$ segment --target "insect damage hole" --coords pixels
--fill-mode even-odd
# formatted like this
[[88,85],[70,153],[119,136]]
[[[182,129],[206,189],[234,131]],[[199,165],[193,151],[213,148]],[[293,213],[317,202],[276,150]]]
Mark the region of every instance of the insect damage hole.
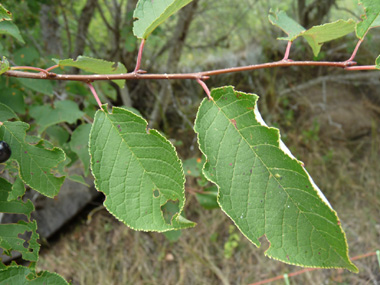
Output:
[[172,200],[168,200],[165,204],[161,206],[161,210],[164,219],[167,224],[172,225],[172,220],[175,215],[178,214],[179,210],[179,202],[178,200],[174,201]]

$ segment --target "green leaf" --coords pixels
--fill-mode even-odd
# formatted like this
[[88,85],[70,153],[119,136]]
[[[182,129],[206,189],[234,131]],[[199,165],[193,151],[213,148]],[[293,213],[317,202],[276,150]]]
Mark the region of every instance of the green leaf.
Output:
[[4,55],[3,58],[0,62],[0,75],[6,72],[10,69],[10,66],[8,61]]
[[356,23],[351,19],[346,21],[342,20],[339,20],[335,22],[325,24],[323,25],[315,26],[300,34],[304,37],[311,47],[315,56],[319,56],[318,55],[323,44],[323,43],[340,38],[354,31]]
[[376,60],[375,65],[376,63],[376,69],[380,69],[380,55],[379,55]]
[[56,101],[53,108],[47,105],[39,106],[31,108],[30,113],[32,117],[36,119],[36,122],[40,127],[38,132],[41,134],[48,127],[59,123],[66,122],[70,124],[74,123],[85,114],[81,111],[80,111],[78,106],[75,102],[67,100],[61,101]]
[[31,65],[39,59],[40,57],[39,53],[36,48],[32,47],[22,47],[14,52],[13,54],[13,58],[17,66],[18,65]]
[[271,10],[268,17],[270,22],[274,25],[282,29],[288,36],[288,37],[277,38],[281,40],[292,41],[301,36],[305,38],[308,43],[311,47],[315,56],[318,56],[322,45],[326,42],[342,37],[354,31],[356,23],[351,19],[346,21],[342,20],[338,20],[338,21],[321,25],[315,26],[307,30],[291,18],[283,11],[274,12]]
[[[30,222],[19,221],[17,224],[0,224],[0,247],[4,249],[6,254],[10,254],[10,252],[14,250],[20,252],[24,260],[34,261],[38,261],[38,254],[40,247],[37,241],[39,237],[36,231],[37,229],[37,225],[36,221]],[[31,232],[30,238],[28,238],[27,247],[24,246],[26,240],[19,236],[25,234]]]
[[135,36],[141,39],[145,39],[161,24],[165,21],[172,15],[185,6],[193,0],[164,0],[166,1],[139,0],[136,6],[133,16],[136,19],[133,24],[133,32]]
[[29,129],[29,125],[23,122],[12,122],[6,121],[0,128],[0,140],[4,140],[10,145],[12,152],[11,159],[18,161],[19,174],[24,183],[28,185],[33,189],[49,197],[53,197],[57,195],[64,180],[64,177],[57,177],[51,173],[53,167],[57,166],[57,164],[65,159],[65,153],[59,148],[46,149],[44,146],[44,141],[42,140],[36,145],[32,145],[26,142],[26,130]]
[[279,11],[275,12],[271,10],[270,9],[268,17],[270,22],[274,25],[278,27],[285,32],[288,36],[289,37],[284,37],[278,38],[282,40],[293,41],[304,31],[305,31],[305,28],[303,27],[298,23],[289,17],[288,16],[284,11]]
[[[147,130],[147,123],[144,119],[125,109],[114,107],[111,113],[101,110],[97,111],[90,135],[90,143],[91,169],[95,179],[95,185],[98,190],[104,192],[106,199],[104,204],[110,213],[130,227],[136,230],[164,232],[170,230],[187,228],[196,225],[181,216],[185,201],[184,188],[184,175],[181,163],[172,144],[167,140],[156,130]],[[167,221],[168,217],[163,209],[167,203],[178,203],[179,210],[176,214],[172,215],[171,220]]]
[[29,220],[30,218],[31,213],[34,209],[33,203],[29,200],[26,202],[24,202],[20,200],[13,200],[12,202],[10,198],[9,200],[9,196],[12,191],[12,186],[9,182],[2,178],[0,178],[0,212],[2,213],[19,214],[23,214],[27,216]]
[[58,125],[52,125],[46,129],[46,133],[49,137],[50,142],[57,145],[64,145],[68,140],[70,136],[70,135],[67,130],[62,127]]
[[280,139],[278,129],[267,127],[258,112],[256,103],[258,96],[237,92],[231,87],[217,88],[211,92],[212,100],[205,99],[200,106],[195,123],[200,148],[206,157],[206,162],[203,171],[206,177],[218,186],[219,190],[218,202],[223,211],[229,216],[244,235],[256,246],[260,246],[259,238],[265,236],[271,245],[265,255],[290,264],[312,267],[333,268],[346,268],[354,272],[358,271],[349,259],[347,242],[336,213],[303,167],[301,162],[295,159]]
[[19,43],[24,44],[26,44],[25,43],[22,37],[18,28],[13,22],[7,21],[1,21],[0,24],[0,34],[9,35],[15,38]]
[[196,197],[200,205],[204,208],[209,210],[219,208],[219,205],[217,201],[218,192],[218,188],[215,186],[211,186],[213,187],[206,188],[204,189],[204,193],[196,193]]
[[42,285],[40,284],[49,285],[70,285],[64,279],[64,278],[57,274],[46,271],[42,271],[37,274],[34,271],[27,267],[21,266],[9,266],[5,268],[7,269],[0,270],[0,283],[3,284],[31,285]]
[[15,181],[12,186],[12,189],[8,196],[8,201],[16,200],[24,195],[26,190],[23,182],[19,176],[18,175]]
[[13,88],[4,88],[0,93],[0,102],[5,105],[6,105],[10,108],[16,112],[20,114],[24,114],[25,112],[25,108],[24,97],[23,92],[17,89]]
[[3,122],[14,118],[19,119],[15,112],[10,108],[7,105],[0,103],[0,121]]
[[88,187],[90,187],[90,185],[86,183],[85,179],[82,176],[78,175],[70,175],[72,176],[68,176],[67,179],[71,180],[71,181],[79,183]]
[[22,78],[17,78],[18,81],[25,87],[29,89],[38,93],[44,94],[49,96],[53,95],[53,86],[51,82],[47,80],[38,79]]
[[363,5],[365,11],[365,15],[362,16],[362,21],[356,24],[356,34],[359,39],[363,39],[366,34],[370,28],[374,27],[379,25],[380,23],[378,18],[380,14],[380,2],[377,0],[360,0],[359,3]]
[[84,124],[76,128],[72,134],[70,142],[70,146],[71,150],[77,154],[79,158],[82,162],[84,166],[84,170],[85,176],[87,176],[89,172],[90,164],[90,157],[88,147],[90,133],[91,129],[91,125],[89,124]]
[[3,21],[8,21],[12,20],[12,13],[6,9],[4,7],[0,2],[0,22]]
[[[78,56],[76,60],[70,59],[59,60],[55,60],[59,66],[64,67],[75,67],[83,70],[89,72],[99,74],[123,74],[127,73],[127,70],[123,64],[119,63],[111,62],[99,59],[92,58],[84,56]],[[124,88],[125,80],[112,80],[117,84],[118,84],[120,88]]]

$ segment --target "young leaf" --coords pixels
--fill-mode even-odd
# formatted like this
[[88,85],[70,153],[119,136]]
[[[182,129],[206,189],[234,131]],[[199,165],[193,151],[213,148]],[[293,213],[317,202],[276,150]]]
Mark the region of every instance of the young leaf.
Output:
[[365,11],[365,15],[362,16],[362,21],[356,24],[356,34],[359,39],[363,39],[369,29],[373,27],[378,26],[380,23],[378,18],[380,14],[380,1],[376,0],[360,0],[359,3],[363,5]]
[[290,41],[294,41],[304,30],[305,32],[305,28],[303,27],[298,23],[289,17],[287,16],[286,12],[282,11],[275,12],[271,10],[270,11],[268,17],[269,21],[274,25],[278,27],[285,32],[288,36],[289,37],[284,37],[278,38],[278,39]]
[[165,21],[172,15],[185,6],[193,0],[168,0],[162,1],[143,0],[139,0],[136,6],[133,16],[136,19],[133,24],[133,32],[135,36],[141,39],[145,39],[161,24]]
[[205,99],[200,106],[195,123],[200,148],[207,158],[203,171],[206,177],[218,186],[219,190],[218,202],[223,211],[231,218],[243,234],[256,246],[260,245],[259,238],[265,235],[271,246],[266,252],[268,256],[286,263],[310,267],[335,268],[346,268],[354,272],[358,271],[349,259],[346,238],[336,214],[300,162],[296,160],[282,142],[277,129],[267,127],[258,112],[256,103],[258,96],[237,92],[231,87],[217,88],[211,92],[212,100]]
[[48,105],[44,105],[31,108],[30,113],[32,117],[36,119],[36,122],[40,127],[38,132],[41,134],[48,127],[59,123],[66,122],[70,124],[74,123],[85,114],[79,110],[78,106],[75,102],[67,100],[57,101],[54,104],[55,108],[54,109]]
[[18,119],[18,117],[14,111],[6,105],[0,103],[0,121],[3,122],[14,118]]
[[18,161],[19,174],[24,183],[28,185],[33,189],[49,197],[53,197],[57,195],[64,180],[64,177],[57,177],[51,173],[51,169],[57,166],[57,164],[65,159],[65,153],[59,148],[46,149],[42,140],[36,145],[32,145],[26,142],[26,130],[29,129],[29,125],[23,122],[12,122],[6,121],[0,128],[0,140],[6,141],[11,148],[12,152],[11,159]]
[[[181,216],[185,201],[184,188],[184,175],[181,163],[172,144],[167,140],[156,130],[147,130],[147,123],[144,119],[125,109],[114,107],[111,114],[101,109],[97,111],[90,135],[90,143],[91,169],[95,179],[95,185],[98,190],[104,192],[106,199],[104,204],[110,213],[130,227],[136,230],[164,232],[170,230],[187,228],[196,225]],[[179,211],[168,219],[163,208],[166,204],[171,202],[178,204]]]
[[3,284],[31,285],[38,285],[42,284],[51,285],[70,285],[64,279],[64,278],[57,274],[46,271],[39,272],[38,274],[34,271],[27,267],[21,266],[9,266],[4,269],[0,271],[0,283]]
[[325,25],[314,26],[301,34],[306,40],[309,44],[313,50],[314,56],[318,56],[323,43],[342,37],[354,31],[356,23],[351,19],[346,21],[342,20],[339,20],[335,22],[324,24]]
[[[99,74],[122,74],[127,73],[127,70],[123,64],[119,63],[111,62],[99,59],[92,58],[84,56],[78,56],[76,60],[70,59],[59,60],[55,60],[59,66],[64,67],[75,67],[83,70],[89,72]],[[125,80],[112,80],[117,84],[118,84],[120,88],[124,88]]]
[[282,37],[277,39],[283,40],[292,41],[301,36],[305,38],[312,49],[315,56],[319,54],[322,44],[329,41],[342,37],[354,31],[355,29],[355,22],[352,20],[346,20],[348,21],[340,20],[332,23],[328,23],[323,25],[315,26],[307,30],[295,21],[289,17],[287,15],[284,11],[280,11],[276,13],[271,10],[268,17],[270,22],[274,25],[282,29],[289,37]]
[[3,58],[0,62],[0,75],[8,71],[10,68],[8,60],[7,61],[6,57],[3,56]]
[[0,2],[0,22],[3,21],[8,21],[12,20],[12,13],[6,9],[4,7]]
[[84,124],[76,128],[72,134],[71,138],[70,145],[71,150],[77,154],[79,158],[82,162],[84,166],[84,170],[85,176],[87,176],[89,172],[90,164],[90,157],[88,149],[89,135],[90,135],[91,125],[89,124]]
[[19,42],[22,44],[26,44],[25,43],[22,37],[18,28],[13,22],[7,21],[3,21],[1,22],[0,23],[0,34],[9,35],[13,37]]

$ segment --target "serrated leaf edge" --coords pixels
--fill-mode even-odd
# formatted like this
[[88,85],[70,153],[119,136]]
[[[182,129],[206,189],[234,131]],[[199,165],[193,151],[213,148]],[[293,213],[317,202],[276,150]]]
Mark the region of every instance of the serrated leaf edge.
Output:
[[[355,269],[349,269],[346,267],[333,267],[325,266],[327,267],[319,266],[307,266],[298,263],[292,262],[271,256],[266,252],[270,249],[270,245],[264,253],[269,258],[283,262],[287,264],[305,267],[314,268],[323,268],[330,269],[328,268],[341,269],[347,269],[355,273],[359,272],[358,271],[357,267],[352,263],[349,257],[349,249],[347,241],[346,235],[341,226],[338,227],[343,235],[346,247],[346,251],[347,259],[350,263]],[[197,140],[201,153],[207,158],[202,168],[202,172],[207,179],[218,187],[218,192],[217,201],[222,211],[228,216],[243,235],[257,247],[259,248],[261,244],[256,244],[253,240],[246,235],[232,217],[225,211],[223,207],[219,201],[220,195],[220,186],[207,175],[205,168],[208,162],[207,156],[200,147],[199,136],[198,134]],[[274,129],[278,131],[279,137],[279,143],[281,142],[279,130],[277,128],[269,127],[265,123],[260,114],[261,122],[258,120],[260,124],[264,123],[264,125],[269,129]],[[306,169],[302,166],[302,162],[298,160],[291,154],[290,158],[300,164],[304,170],[307,174],[309,179],[311,178]],[[288,156],[289,149],[283,144],[285,148],[278,147]],[[336,217],[339,222],[339,220],[336,211],[332,209],[331,205],[328,202],[327,206],[329,206]],[[232,88],[234,93],[238,92],[231,86],[224,86],[223,88]],[[198,111],[204,103],[204,102],[208,100],[207,98],[204,98],[201,103]],[[238,93],[248,95],[255,95],[239,91]],[[255,109],[257,108],[257,104],[258,96],[256,95]],[[318,196],[321,191],[318,187],[318,190],[314,189],[317,192]],[[311,183],[314,188],[315,183],[311,179]],[[194,126],[195,133],[199,134],[199,133]],[[214,103],[215,105],[215,100],[212,100]],[[323,198],[322,200],[324,203],[325,201]],[[264,234],[264,235],[266,239],[266,234]]]
[[[183,184],[182,193],[184,198],[182,207],[179,209],[178,213],[173,216],[171,221],[176,220],[178,223],[179,221],[185,205],[186,200],[185,193],[185,177],[182,162],[179,158],[176,150],[173,144],[157,131],[155,130],[151,130],[154,131],[168,143],[169,143],[175,154],[176,159],[179,163],[181,171],[181,175],[183,180]],[[196,226],[196,223],[192,222],[187,225],[182,227],[169,229],[159,230],[148,230],[135,227],[131,226],[125,221],[118,217],[118,216],[105,206],[105,202],[108,197],[106,196],[104,203],[103,203],[109,213],[110,213],[118,220],[126,225],[130,228],[136,231],[149,232],[160,232],[160,233],[169,231],[174,230],[178,230],[190,228]],[[92,166],[94,164],[92,163],[93,159],[90,151],[91,145],[91,135],[95,124],[92,124],[90,132],[88,147],[90,158],[90,164],[91,174],[95,177]],[[147,127],[149,123],[142,117],[126,109],[113,106],[112,111],[115,109],[120,109],[127,112],[140,119],[144,121]],[[107,115],[108,114],[113,114],[107,111],[108,107],[108,104],[104,104],[102,107],[102,111],[100,108],[97,112],[103,112]],[[98,184],[96,179],[94,179],[94,185],[98,192],[105,193],[99,189]],[[164,204],[160,205],[161,207],[171,200],[169,198]],[[164,219],[162,209],[160,212],[163,219]],[[151,131],[148,128],[147,131]],[[124,140],[123,138],[120,139]]]

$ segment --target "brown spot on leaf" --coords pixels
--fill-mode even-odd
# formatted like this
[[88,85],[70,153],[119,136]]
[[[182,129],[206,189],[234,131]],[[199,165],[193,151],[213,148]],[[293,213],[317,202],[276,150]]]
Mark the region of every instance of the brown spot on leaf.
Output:
[[233,124],[236,129],[238,129],[237,126],[236,120],[235,119],[231,119],[231,123]]

